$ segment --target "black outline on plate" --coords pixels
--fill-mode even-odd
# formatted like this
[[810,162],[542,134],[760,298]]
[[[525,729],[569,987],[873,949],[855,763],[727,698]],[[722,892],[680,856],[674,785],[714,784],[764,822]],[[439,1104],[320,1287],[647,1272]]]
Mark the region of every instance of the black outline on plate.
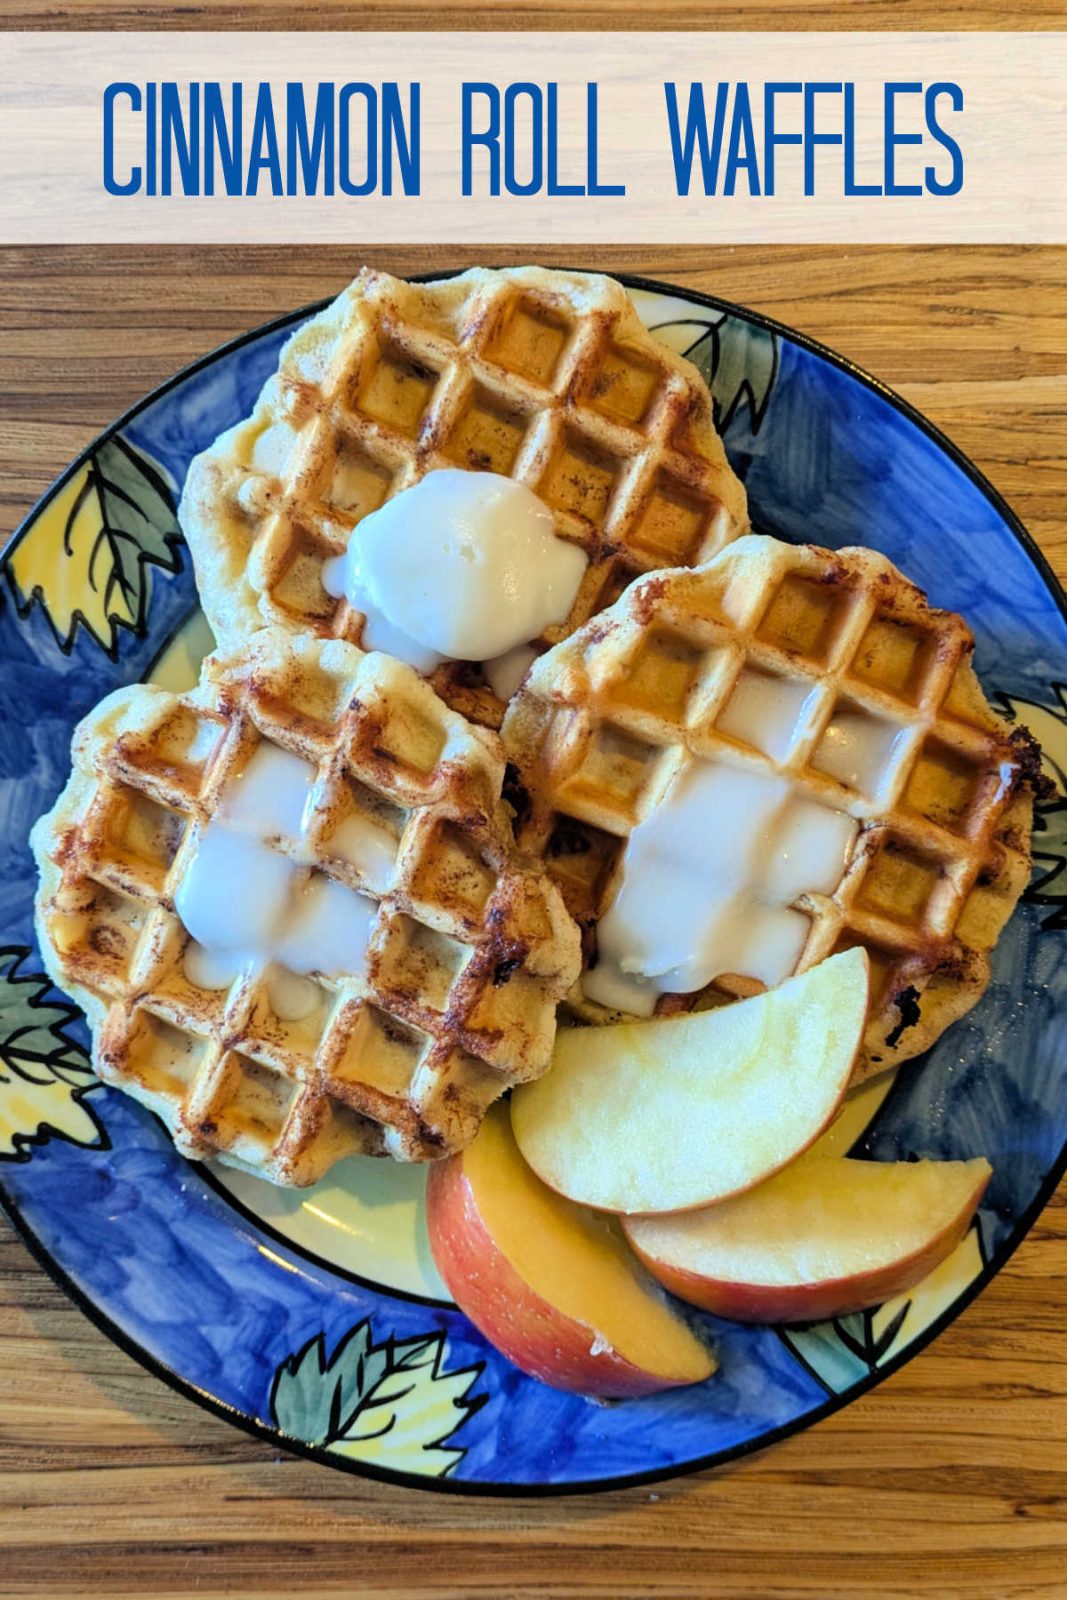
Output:
[[[647,1485],[717,1467],[773,1445],[821,1421],[871,1391],[932,1343],[967,1307],[1015,1254],[1067,1171],[1067,1143],[1045,1175],[1035,1199],[1016,1224],[1005,1245],[955,1301],[890,1362],[853,1387],[781,1425],[734,1446],[664,1468],[598,1479],[532,1484],[430,1478],[343,1461],[325,1450],[295,1439],[226,1404],[178,1374],[137,1343],[84,1293],[40,1242],[0,1182],[0,1206],[35,1259],[87,1317],[121,1349],[180,1394],[274,1448],[282,1448],[337,1471],[429,1492],[500,1499],[542,1499],[608,1492]],[[789,341],[845,373],[875,393],[926,435],[971,481],[1014,534],[1067,622],[1067,596],[1045,557],[1012,509],[981,471],[940,430],[900,396],[858,366],[817,341],[773,319],[717,297],[637,275],[621,273],[614,276],[627,287],[689,300],[694,304],[741,317]],[[178,372],[131,407],[87,446],[53,483],[18,526],[0,554],[0,568],[37,516],[101,443],[195,373],[265,335],[305,320],[331,303],[329,297],[247,331]],[[411,282],[435,281],[458,275],[458,271],[411,275]]]

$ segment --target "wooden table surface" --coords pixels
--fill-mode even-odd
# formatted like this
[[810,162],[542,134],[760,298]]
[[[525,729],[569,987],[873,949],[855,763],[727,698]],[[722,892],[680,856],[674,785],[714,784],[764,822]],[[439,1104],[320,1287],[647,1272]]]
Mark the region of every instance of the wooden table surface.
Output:
[[[0,1594],[183,1596],[371,1593],[397,1600],[553,1597],[753,1597],[977,1598],[1067,1597],[1067,1208],[1062,1190],[1008,1267],[933,1347],[875,1391],[816,1428],[722,1471],[587,1499],[479,1503],[366,1483],[275,1452],[178,1397],[109,1342],[65,1299],[0,1221]],[[936,422],[987,472],[1067,579],[1067,249],[800,249],[595,251],[595,262],[713,291],[762,310],[827,342],[894,386]],[[54,475],[105,423],[174,369],[246,327],[339,288],[363,258],[356,249],[0,250],[0,531],[6,533]],[[467,264],[459,250],[369,250],[364,258],[399,272]],[[543,253],[544,260],[590,264],[591,251]]]
[[143,0],[0,0],[0,21],[6,29],[192,29],[355,30],[557,30],[562,29],[796,31],[819,30],[1013,31],[1050,30],[1065,27],[1065,0],[862,0],[721,0],[549,0],[480,0],[461,6],[449,0],[187,0],[169,5],[162,0],[146,5]]

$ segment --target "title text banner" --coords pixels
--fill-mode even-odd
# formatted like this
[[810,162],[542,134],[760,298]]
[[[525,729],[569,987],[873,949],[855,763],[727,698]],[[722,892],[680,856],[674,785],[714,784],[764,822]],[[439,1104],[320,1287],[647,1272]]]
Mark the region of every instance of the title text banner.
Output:
[[474,34],[10,33],[4,39],[5,70],[0,88],[0,242],[249,241],[535,243],[776,242],[1067,242],[1067,34],[479,33]]

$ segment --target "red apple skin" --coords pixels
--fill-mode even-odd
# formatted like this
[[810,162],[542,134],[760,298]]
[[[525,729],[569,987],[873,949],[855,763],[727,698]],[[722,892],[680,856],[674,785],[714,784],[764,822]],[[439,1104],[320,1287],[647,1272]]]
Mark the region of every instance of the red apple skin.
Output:
[[807,1323],[843,1316],[875,1306],[912,1288],[946,1259],[966,1235],[990,1179],[988,1174],[953,1224],[918,1251],[887,1266],[851,1276],[798,1285],[762,1285],[715,1279],[664,1263],[640,1249],[623,1222],[629,1243],[650,1274],[679,1299],[724,1318],[745,1323]]
[[640,1369],[611,1350],[591,1353],[596,1330],[569,1318],[536,1293],[511,1266],[484,1226],[459,1153],[431,1165],[427,1179],[426,1212],[431,1251],[438,1270],[456,1304],[483,1336],[521,1371],[553,1387],[591,1397],[624,1399],[645,1396],[679,1384]]

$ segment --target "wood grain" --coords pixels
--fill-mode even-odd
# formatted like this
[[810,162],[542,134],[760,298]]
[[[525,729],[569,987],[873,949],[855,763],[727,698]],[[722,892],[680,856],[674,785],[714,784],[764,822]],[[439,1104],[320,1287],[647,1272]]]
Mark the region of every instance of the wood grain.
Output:
[[471,6],[446,6],[431,0],[190,0],[179,6],[146,6],[139,0],[0,0],[0,22],[8,29],[167,29],[382,30],[550,30],[559,29],[766,31],[856,30],[1029,31],[1063,26],[1064,0],[1029,0],[1029,4],[997,4],[995,0],[951,0],[939,5],[930,0],[807,0],[802,7],[784,0],[674,0],[669,8],[630,0],[486,0]]
[[[1061,1193],[1007,1269],[935,1346],[873,1393],[815,1429],[724,1471],[585,1500],[477,1503],[363,1483],[275,1453],[178,1397],[116,1349],[72,1307],[0,1223],[0,1595],[331,1596],[362,1591],[397,1600],[507,1596],[511,1600],[747,1598],[751,1600],[952,1600],[1053,1600],[1067,1591],[1067,1197]],[[913,400],[983,467],[1067,578],[1067,249],[862,249],[851,251],[781,248],[544,251],[542,259],[641,272],[733,297],[826,341]],[[55,473],[112,417],[179,366],[247,327],[339,288],[363,256],[357,249],[0,250],[0,531],[8,531]],[[462,251],[430,249],[368,251],[367,258],[400,272],[466,264]],[[483,259],[515,259],[515,252],[485,250]]]

